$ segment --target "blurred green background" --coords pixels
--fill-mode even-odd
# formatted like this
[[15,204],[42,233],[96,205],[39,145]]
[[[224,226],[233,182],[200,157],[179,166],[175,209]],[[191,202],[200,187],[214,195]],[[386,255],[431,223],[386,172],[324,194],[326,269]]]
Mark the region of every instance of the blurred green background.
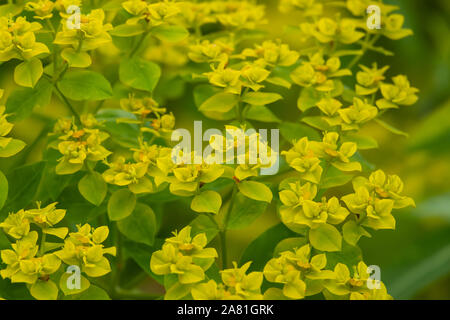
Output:
[[[374,231],[371,239],[364,238],[360,241],[366,265],[378,265],[381,269],[381,277],[392,296],[397,299],[450,299],[450,84],[450,0],[400,0],[384,2],[399,5],[405,18],[405,27],[414,30],[414,36],[398,41],[383,40],[380,44],[396,54],[392,57],[386,57],[379,54],[367,54],[360,63],[368,65],[377,60],[379,66],[391,65],[387,75],[406,74],[414,87],[420,88],[420,100],[416,105],[385,114],[386,121],[409,133],[410,137],[396,136],[377,126],[368,126],[365,130],[378,140],[380,149],[362,152],[368,161],[390,174],[398,174],[405,183],[404,194],[413,197],[417,204],[417,209],[405,209],[397,213],[397,231]],[[0,161],[0,169],[5,171],[20,164],[33,162],[41,158],[48,120],[69,114],[55,99],[53,106],[45,110],[35,110],[33,118],[19,122],[14,129],[14,135],[27,142],[29,147],[16,157]],[[229,232],[228,238],[231,258],[238,261],[248,243],[278,221],[272,207],[248,229]],[[190,128],[194,120],[205,119],[196,110],[191,97],[189,101],[185,99],[167,100],[167,106],[177,117],[177,127]],[[269,23],[266,28],[270,34],[283,38],[295,48],[295,39],[281,36],[286,25],[298,23],[294,17],[290,20],[277,11],[277,1],[258,1],[267,4]],[[299,116],[295,94],[278,105],[285,108],[272,110],[282,119],[292,119]],[[0,87],[5,89],[6,98],[13,89],[11,77],[14,64],[9,63],[0,67]],[[175,211],[186,220],[170,221],[161,233],[165,233],[195,217],[184,212],[185,205],[173,204],[165,209]],[[191,87],[186,87],[186,96],[190,95]]]

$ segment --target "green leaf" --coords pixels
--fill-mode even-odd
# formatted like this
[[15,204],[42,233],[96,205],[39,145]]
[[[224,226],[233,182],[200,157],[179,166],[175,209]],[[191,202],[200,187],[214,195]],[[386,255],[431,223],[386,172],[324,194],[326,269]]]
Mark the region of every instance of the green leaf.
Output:
[[280,86],[285,88],[290,89],[292,85],[289,81],[284,79],[281,77],[270,77],[265,80],[265,81],[274,85]]
[[[78,289],[76,288],[70,289],[68,285],[68,280],[71,282],[72,278],[69,280],[69,277],[74,276],[74,274],[66,272],[62,274],[59,282],[59,286],[61,290],[64,294],[65,296],[79,294],[89,289],[90,285],[90,284],[89,280],[84,277],[85,276],[80,275],[80,288]],[[72,281],[71,284],[73,284]]]
[[123,241],[123,247],[125,252],[129,256],[148,274],[159,283],[162,284],[164,277],[159,275],[155,275],[150,268],[150,260],[152,253],[156,250],[160,250],[160,249],[164,242],[164,240],[160,239],[155,239],[155,245],[152,247],[139,243],[134,242],[126,240],[127,241]]
[[291,237],[295,236],[295,233],[290,230],[285,226],[281,223],[279,223],[264,232],[251,242],[249,246],[245,250],[241,257],[240,264],[241,265],[249,261],[253,261],[250,267],[250,271],[262,270],[267,262],[273,257],[273,253],[276,246],[281,240]]
[[213,222],[210,218],[204,215],[200,215],[191,221],[189,225],[192,227],[191,234],[205,233],[209,243],[211,241],[218,235],[219,231],[217,224]]
[[308,137],[310,141],[311,140],[315,141],[320,140],[320,136],[317,130],[303,124],[287,122],[284,122],[279,125],[281,136],[282,134],[283,138],[292,143],[295,139],[297,141],[304,137]]
[[323,251],[332,252],[341,250],[342,244],[342,237],[338,230],[334,226],[327,224],[322,224],[317,228],[309,230],[309,239],[312,246],[317,249]]
[[[208,84],[204,84],[202,85],[198,85],[194,88],[193,92],[195,104],[198,110],[202,104],[207,100],[213,96],[222,91]],[[216,110],[210,111],[201,111],[206,117],[217,120],[230,120],[235,118],[235,110],[231,109],[226,112],[214,111]]]
[[139,203],[137,203],[135,208],[131,215],[122,220],[117,223],[117,225],[121,233],[125,235],[129,239],[133,241],[145,244],[152,246],[154,243],[156,232],[156,219],[155,215],[153,211],[149,206]]
[[96,119],[103,122],[104,129],[110,134],[112,140],[122,146],[128,148],[137,148],[138,146],[139,129],[138,125],[129,123],[117,122],[118,118],[134,120],[137,120],[136,116],[133,114],[124,110],[116,109],[102,109],[96,114]]
[[21,151],[26,145],[23,141],[17,139],[13,139],[3,148],[0,147],[0,158],[6,158],[11,157],[15,155]]
[[353,179],[354,175],[352,174],[344,173],[338,169],[332,166],[330,166],[326,174],[326,175],[321,182],[320,187],[320,189],[327,189],[342,186],[348,183]]
[[153,92],[158,82],[161,75],[161,70],[159,66],[155,63],[138,58],[135,58],[128,59],[124,60],[120,63],[119,72],[119,77],[122,82],[127,85],[133,88],[150,92]]
[[297,101],[297,106],[300,111],[304,112],[309,109],[313,107],[319,102],[321,98],[321,94],[312,87],[307,87],[309,88],[303,88]]
[[126,24],[120,24],[122,25],[115,26],[113,30],[109,31],[112,36],[121,37],[131,37],[144,33],[145,29],[145,27],[141,24],[132,24],[134,25]]
[[35,299],[40,300],[56,300],[58,295],[58,288],[56,284],[54,282],[50,280],[46,281],[39,280],[31,286],[30,291],[31,294]]
[[247,108],[245,112],[245,118],[251,120],[270,123],[280,123],[282,122],[268,107],[264,106],[260,106],[252,105]]
[[267,207],[267,203],[265,202],[253,200],[247,197],[240,193],[237,193],[234,200],[232,207],[229,213],[226,218],[226,228],[234,230],[245,228],[255,221],[262,213],[264,213]]
[[85,175],[78,183],[78,189],[83,197],[88,201],[94,205],[99,206],[103,201],[106,195],[107,191],[107,187],[106,183],[103,178],[102,175],[96,172],[90,172]]
[[152,30],[153,33],[158,39],[169,42],[177,42],[181,41],[185,39],[189,36],[189,33],[187,29],[181,26],[173,25],[159,25],[161,26],[154,27]]
[[112,97],[112,89],[110,84],[104,76],[97,72],[84,70],[73,71],[67,72],[61,81],[59,81],[57,85],[59,89],[67,98],[78,101],[87,100],[104,100]]
[[320,116],[313,116],[311,117],[303,117],[301,121],[305,123],[314,128],[318,129],[322,131],[326,131],[329,130],[329,124]]
[[326,254],[327,260],[327,264],[326,269],[333,270],[337,263],[342,263],[346,265],[350,270],[359,263],[362,259],[362,255],[360,247],[349,245],[345,240],[342,244],[341,251],[335,252],[327,252]]
[[25,87],[29,87],[33,88],[41,77],[43,73],[43,69],[42,62],[36,58],[32,58],[31,60],[25,61],[20,64],[16,66],[14,73],[14,79],[17,84]]
[[106,292],[106,291],[94,285],[90,285],[90,287],[75,298],[78,300],[111,300],[111,299]]
[[22,88],[14,90],[10,95],[6,103],[6,113],[11,114],[11,115],[8,119],[14,122],[19,121],[27,117],[32,113],[35,108],[42,108],[46,106],[50,103],[53,88],[50,82],[43,77],[37,84],[34,88]]
[[165,300],[180,300],[189,294],[191,290],[192,286],[193,285],[180,284],[182,283],[177,282],[176,283],[169,288],[168,288],[164,297]]
[[6,4],[0,5],[0,16],[7,16],[11,14],[13,16],[15,16],[19,14],[23,11],[23,5],[19,5],[10,3],[8,4]]
[[357,144],[358,150],[364,150],[375,149],[379,147],[377,142],[374,138],[365,136],[357,135],[348,135],[341,138],[343,138],[343,142],[353,142]]
[[13,170],[7,177],[9,184],[9,194],[4,211],[13,212],[28,206],[35,196],[43,174],[45,166],[45,162],[38,162],[30,165],[19,167]]
[[219,112],[222,113],[229,111],[238,103],[239,97],[229,93],[221,92],[209,98],[199,107],[199,111]]
[[263,201],[269,203],[272,201],[273,196],[271,190],[264,184],[259,182],[251,181],[243,181],[238,184],[238,186],[239,190],[242,194],[251,199],[259,201]]
[[109,218],[113,221],[118,221],[126,218],[132,213],[135,208],[136,204],[136,196],[127,188],[118,190],[112,194],[108,202],[107,210]]
[[389,131],[394,134],[403,136],[405,137],[409,137],[409,134],[402,131],[383,121],[379,119],[375,119],[376,122],[384,128],[388,130]]
[[358,225],[355,221],[351,220],[352,221],[349,221],[344,224],[342,229],[343,233],[343,237],[345,241],[354,246],[358,243],[359,239],[363,236],[371,237],[371,235],[362,227]]
[[65,48],[61,53],[62,58],[67,61],[70,67],[85,68],[90,66],[92,62],[90,55],[86,52],[82,51],[79,52],[72,48]]
[[212,191],[204,191],[194,197],[191,203],[191,210],[202,213],[213,213],[217,214],[221,207],[222,203],[222,199],[219,193]]
[[284,239],[277,244],[274,250],[274,257],[276,257],[281,253],[285,251],[290,251],[294,249],[299,248],[303,246],[307,243],[307,239],[304,237],[294,237],[290,238]]
[[242,101],[249,104],[253,105],[257,105],[260,106],[270,104],[282,99],[283,97],[280,95],[276,93],[260,92],[248,92],[242,96]]
[[4,174],[0,170],[0,210],[4,205],[8,195],[8,181]]

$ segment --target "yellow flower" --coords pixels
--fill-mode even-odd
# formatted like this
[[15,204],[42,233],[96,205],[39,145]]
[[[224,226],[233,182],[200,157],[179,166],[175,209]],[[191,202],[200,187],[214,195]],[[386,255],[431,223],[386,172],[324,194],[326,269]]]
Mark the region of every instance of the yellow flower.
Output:
[[150,263],[150,268],[155,274],[162,275],[174,274],[178,276],[178,280],[183,284],[188,284],[200,282],[205,278],[204,272],[214,263],[214,259],[218,256],[215,248],[205,248],[207,241],[205,233],[198,234],[192,238],[191,235],[191,226],[183,228],[180,232],[174,232],[174,237],[168,238],[163,245],[161,250],[156,251],[152,255]]
[[222,282],[226,288],[229,295],[226,299],[235,299],[258,300],[262,300],[262,295],[260,291],[261,286],[263,279],[263,272],[251,272],[248,274],[246,274],[252,262],[248,262],[243,265],[240,269],[235,261],[233,264],[234,268],[222,270],[221,273]]
[[347,108],[338,111],[341,119],[342,119],[341,126],[342,130],[345,131],[358,130],[362,124],[366,123],[374,119],[378,114],[378,110],[376,107],[369,104],[367,102],[355,97],[353,101],[353,105]]
[[384,74],[389,68],[389,66],[386,66],[380,69],[378,69],[377,65],[378,64],[374,63],[371,69],[360,64],[361,71],[356,74],[356,77],[358,84],[355,85],[355,90],[357,95],[369,95],[373,94],[377,92],[383,80],[385,80]]
[[394,201],[394,209],[400,209],[409,206],[415,207],[415,203],[413,199],[409,197],[401,195],[404,186],[402,180],[396,175],[387,175],[381,170],[377,170],[370,175],[369,179],[362,177],[358,177],[353,180],[353,185],[355,190],[360,187],[365,187],[370,193],[374,193],[378,197],[382,199],[390,199]]
[[96,228],[92,228],[88,223],[82,226],[77,224],[77,232],[69,233],[69,237],[65,241],[63,248],[55,253],[63,262],[69,265],[76,265],[81,267],[81,270],[91,277],[100,277],[112,271],[108,259],[103,255],[108,254],[115,256],[116,252],[116,247],[104,248],[103,242],[107,239],[110,230],[105,226]]
[[33,11],[36,15],[34,18],[43,20],[44,19],[49,19],[53,17],[52,12],[55,6],[55,5],[52,1],[48,0],[39,0],[37,1],[31,2],[31,1],[26,3],[25,5],[25,9],[29,11]]
[[302,23],[300,26],[302,31],[306,34],[312,36],[322,43],[328,43],[334,41],[339,42],[345,44],[350,44],[354,43],[359,40],[364,36],[364,33],[356,30],[359,25],[352,19],[348,19],[346,18],[339,21],[336,21],[330,18],[322,18],[315,23]]
[[392,78],[394,84],[381,84],[380,87],[383,99],[379,99],[376,103],[379,108],[381,109],[398,108],[399,105],[403,105],[408,106],[413,104],[417,102],[418,98],[416,94],[420,91],[417,88],[411,87],[409,82],[406,76],[400,75]]
[[[54,132],[58,137],[58,140],[63,140],[60,142],[55,141],[50,144],[50,146],[58,150],[63,156],[59,161],[56,170],[57,174],[72,174],[82,169],[85,161],[90,161],[95,162],[106,159],[111,153],[101,145],[109,136],[108,134],[98,129],[86,127],[79,130],[73,119],[71,121],[65,120],[60,121],[55,125]],[[98,122],[85,118],[84,122],[89,125],[96,125]]]
[[290,74],[291,79],[297,84],[303,87],[308,87],[313,86],[317,91],[326,92],[334,90],[338,85],[338,80],[333,78],[337,78],[351,75],[351,71],[347,69],[340,69],[341,65],[339,58],[335,57],[332,57],[325,61],[321,52],[310,56],[308,62],[304,62]]
[[12,59],[28,60],[40,54],[49,53],[49,49],[45,44],[36,41],[35,35],[34,33],[43,27],[37,22],[28,22],[25,17],[17,17],[15,21],[12,20],[5,17],[0,17],[0,61],[8,61]]
[[353,156],[357,152],[357,147],[356,143],[350,142],[339,143],[339,134],[335,132],[329,132],[324,135],[322,142],[311,142],[311,148],[320,158],[324,158],[328,160],[333,166],[342,171],[360,171],[362,170],[361,166],[359,162],[351,162],[349,158]]
[[13,283],[21,282],[23,283],[34,284],[39,278],[48,279],[48,276],[54,273],[59,269],[61,262],[57,256],[53,254],[48,254],[38,257],[36,257],[39,248],[36,244],[38,237],[37,231],[31,231],[30,233],[12,245],[13,250],[1,250],[1,257],[3,261],[7,266],[6,269],[0,270],[0,273],[3,278],[10,278]]
[[299,299],[320,293],[323,289],[323,280],[335,278],[333,272],[324,269],[326,265],[327,261],[325,254],[321,254],[311,257],[311,247],[307,244],[300,248],[296,248],[291,251],[283,251],[278,258],[274,258],[269,261],[264,268],[264,275],[268,281],[283,284],[282,294],[291,299]]
[[113,29],[111,24],[104,24],[105,14],[102,9],[94,9],[87,15],[81,15],[80,20],[80,29],[69,29],[66,23],[63,23],[62,31],[59,31],[56,36],[54,43],[61,45],[70,45],[76,50],[81,43],[81,50],[84,51],[92,50],[109,43],[113,40],[112,39],[108,32]]
[[305,137],[294,143],[294,145],[291,149],[287,151],[283,151],[282,153],[286,158],[287,163],[293,168],[301,174],[301,179],[317,184],[320,182],[321,175],[323,170],[320,164],[320,160],[309,147],[309,142],[307,137]]
[[368,267],[362,260],[358,265],[353,267],[353,276],[351,276],[348,267],[342,263],[338,263],[335,267],[334,271],[335,275],[334,279],[325,280],[324,285],[328,292],[325,293],[325,297],[332,299],[344,299],[359,300],[363,299],[386,300],[392,300],[391,296],[387,294],[385,286],[380,281],[380,289],[369,289],[367,286],[367,281],[369,278]]
[[0,227],[3,228],[4,232],[16,239],[21,239],[29,233],[30,229],[30,222],[26,215],[23,209],[18,212],[14,214],[9,214],[7,218],[1,223],[0,222]]
[[290,66],[297,62],[299,55],[296,51],[290,50],[288,44],[282,44],[278,41],[276,42],[270,41],[266,41],[259,45],[255,45],[255,49],[246,49],[241,53],[245,57],[250,57],[254,58],[261,59],[266,63],[272,66]]

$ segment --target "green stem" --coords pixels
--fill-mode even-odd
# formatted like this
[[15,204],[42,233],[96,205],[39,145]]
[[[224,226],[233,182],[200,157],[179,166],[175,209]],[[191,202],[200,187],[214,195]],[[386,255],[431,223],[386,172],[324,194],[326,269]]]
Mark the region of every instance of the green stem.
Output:
[[221,251],[222,261],[222,269],[226,269],[228,265],[228,260],[226,234],[226,230],[228,222],[228,218],[233,206],[233,205],[238,189],[236,185],[234,185],[230,199],[229,204],[229,206],[223,220],[223,225],[219,232],[220,240]]
[[46,236],[46,232],[45,234],[42,230],[42,235],[40,247],[39,251],[39,255],[42,256],[45,254],[45,248]]
[[141,46],[145,41],[145,39],[148,34],[147,32],[144,32],[139,39],[138,42],[135,47],[134,47],[130,53],[130,58],[132,58],[139,50]]
[[379,34],[375,35],[371,40],[370,38],[370,34],[367,34],[364,41],[362,45],[362,54],[359,55],[354,58],[347,67],[347,69],[351,69],[357,64],[367,51],[367,50],[373,46],[376,41],[380,38],[380,35]]
[[59,98],[68,108],[75,117],[79,123],[81,123],[81,119],[80,117],[74,108],[68,100],[64,95],[59,89],[55,83],[54,87],[56,94]]

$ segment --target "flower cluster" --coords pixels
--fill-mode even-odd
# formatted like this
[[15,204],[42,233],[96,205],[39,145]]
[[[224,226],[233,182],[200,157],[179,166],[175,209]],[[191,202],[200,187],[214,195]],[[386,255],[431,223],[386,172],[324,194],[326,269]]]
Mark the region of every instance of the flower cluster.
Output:
[[18,17],[14,20],[6,17],[0,17],[0,61],[8,61],[12,59],[29,60],[41,54],[49,53],[48,47],[43,43],[36,41],[35,31],[36,32],[42,29],[42,25],[38,22],[30,22],[24,17]]
[[[78,228],[78,232],[72,233],[66,238],[68,231],[68,227],[54,227],[63,220],[67,210],[55,208],[57,203],[52,203],[41,209],[39,202],[37,209],[20,210],[16,213],[10,214],[0,225],[4,232],[16,241],[11,245],[12,249],[1,250],[0,256],[7,268],[0,270],[2,278],[9,278],[12,283],[28,283],[31,295],[37,299],[57,299],[59,288],[54,282],[57,278],[62,262],[70,266],[78,266],[90,277],[99,277],[111,272],[109,261],[102,255],[107,254],[115,255],[115,248],[105,248],[101,243],[105,241],[108,236],[109,231],[107,227],[101,227],[94,229],[88,224]],[[65,240],[64,244],[47,241],[47,234]],[[74,293],[66,292],[66,283],[61,279],[60,288],[67,295]],[[38,231],[34,230],[33,226],[37,227],[41,235],[41,242],[38,246],[39,235]],[[79,293],[88,288],[85,286],[82,290],[78,289],[75,293]],[[54,251],[62,246],[62,250]]]
[[210,280],[207,282],[195,285],[191,291],[192,297],[196,300],[260,300],[264,297],[261,293],[261,287],[263,279],[263,275],[262,272],[252,272],[246,274],[252,262],[249,262],[240,267],[234,262],[234,268],[222,270],[221,275],[222,283],[218,283],[214,280]]
[[172,274],[178,276],[178,281],[182,284],[190,284],[197,283],[205,279],[205,271],[209,269],[218,255],[214,248],[205,248],[207,241],[206,235],[203,233],[198,234],[192,238],[191,235],[191,227],[187,226],[178,232],[174,232],[173,237],[166,239],[162,249],[153,253],[150,262],[150,267],[153,272],[158,275],[168,275]]
[[102,146],[102,142],[108,139],[109,135],[105,132],[95,128],[99,125],[95,118],[87,116],[82,119],[82,126],[77,125],[74,119],[60,119],[56,124],[54,130],[54,135],[58,137],[49,146],[56,149],[63,155],[56,168],[56,172],[61,175],[72,174],[81,170],[86,163],[92,166],[97,162],[105,159],[112,153]]

